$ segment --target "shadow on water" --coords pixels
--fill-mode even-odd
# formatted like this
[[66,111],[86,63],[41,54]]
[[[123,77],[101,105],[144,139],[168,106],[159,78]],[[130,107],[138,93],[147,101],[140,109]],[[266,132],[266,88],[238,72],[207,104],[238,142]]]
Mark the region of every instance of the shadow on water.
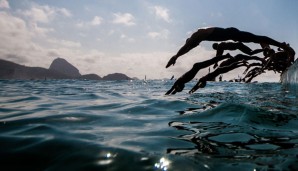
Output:
[[[188,148],[168,148],[166,153],[182,156],[190,156],[204,162],[210,168],[216,169],[220,168],[224,170],[228,168],[237,166],[243,170],[243,166],[247,166],[247,170],[261,169],[291,169],[298,169],[297,159],[298,148],[297,144],[298,138],[297,114],[283,113],[279,110],[275,111],[268,110],[268,105],[258,104],[263,107],[255,107],[248,105],[229,103],[223,103],[211,109],[203,111],[197,109],[193,109],[193,114],[175,118],[178,120],[169,122],[169,126],[183,132],[183,134],[173,138],[192,143],[194,147]],[[281,108],[286,112],[286,108]],[[186,113],[190,110],[186,108]]]
[[283,90],[280,85],[265,84],[257,85],[243,85],[241,93],[234,91],[223,93],[219,91],[217,92],[204,93],[200,92],[189,97],[188,101],[204,107],[198,108],[188,108],[183,111],[177,111],[182,117],[176,117],[174,121],[169,122],[169,126],[174,128],[182,134],[173,138],[193,144],[193,146],[180,148],[168,148],[166,153],[182,156],[193,157],[200,161],[204,161],[205,165],[212,170],[240,169],[245,170],[298,170],[298,127],[297,123],[298,105],[298,101],[296,95]]

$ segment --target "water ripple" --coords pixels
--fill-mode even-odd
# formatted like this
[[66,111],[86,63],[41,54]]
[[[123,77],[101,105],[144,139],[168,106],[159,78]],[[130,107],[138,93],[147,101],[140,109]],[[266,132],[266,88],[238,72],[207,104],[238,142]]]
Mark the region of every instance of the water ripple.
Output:
[[156,80],[152,81],[93,81],[71,80],[24,81],[18,80],[1,80],[0,85],[0,158],[1,166],[7,170],[176,170],[298,170],[297,160],[298,148],[298,126],[297,122],[298,104],[298,96],[277,83],[244,84],[224,82],[220,83],[211,82],[204,88],[191,95],[187,93],[195,82],[187,84],[184,91],[173,96],[164,96],[165,92],[172,86],[173,81]]

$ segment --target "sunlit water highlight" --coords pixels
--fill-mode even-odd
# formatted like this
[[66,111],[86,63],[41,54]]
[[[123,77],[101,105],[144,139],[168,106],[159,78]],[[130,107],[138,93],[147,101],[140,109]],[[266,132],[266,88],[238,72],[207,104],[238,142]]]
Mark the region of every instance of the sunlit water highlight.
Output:
[[298,110],[298,100],[297,93],[277,83],[267,83],[247,84],[223,82],[221,83],[211,82],[204,89],[199,90],[190,96],[187,92],[195,82],[189,83],[184,92],[171,96],[162,95],[172,86],[173,81],[77,81],[73,80],[47,81],[11,81],[1,80],[0,85],[0,157],[1,169],[12,170],[229,170],[298,170],[298,124],[297,120]]

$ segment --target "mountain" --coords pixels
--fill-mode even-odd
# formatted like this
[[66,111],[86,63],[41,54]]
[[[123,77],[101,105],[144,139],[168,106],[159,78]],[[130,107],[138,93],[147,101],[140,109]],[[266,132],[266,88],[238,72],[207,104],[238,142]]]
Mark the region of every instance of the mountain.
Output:
[[124,74],[119,73],[116,73],[112,74],[108,74],[108,75],[103,77],[103,80],[131,80],[133,79],[129,77]]
[[49,70],[56,71],[73,78],[79,77],[82,75],[79,72],[79,70],[71,64],[64,59],[62,58],[56,58],[51,64],[49,68]]
[[47,69],[39,67],[28,67],[21,65],[8,61],[0,59],[0,79],[48,79],[46,78],[53,79],[66,79],[70,77],[55,71],[51,71]]
[[95,74],[85,74],[87,75],[83,75],[78,78],[80,79],[93,80],[101,80],[103,79],[99,76]]
[[91,74],[81,75],[78,69],[64,59],[62,58],[56,58],[52,63],[48,69],[43,68],[39,67],[29,67],[5,60],[0,59],[0,79],[26,79],[24,80],[37,79],[39,80],[44,79],[76,79],[97,80],[130,80],[132,79],[124,74],[118,73],[110,74],[102,78],[99,76],[95,74]]

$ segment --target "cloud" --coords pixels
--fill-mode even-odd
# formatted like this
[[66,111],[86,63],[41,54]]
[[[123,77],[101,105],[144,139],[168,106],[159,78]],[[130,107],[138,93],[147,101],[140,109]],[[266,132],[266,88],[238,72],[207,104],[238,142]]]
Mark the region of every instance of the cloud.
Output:
[[166,29],[163,30],[159,32],[149,32],[148,35],[151,39],[167,39],[170,33],[170,31]]
[[1,38],[0,44],[0,48],[2,49],[6,49],[8,45],[13,44],[18,45],[25,42],[30,40],[30,35],[26,26],[26,22],[21,19],[10,15],[4,12],[0,12],[0,40]]
[[101,24],[103,19],[101,17],[97,16],[95,16],[91,22],[91,26],[92,25],[96,26]]
[[11,8],[10,7],[9,4],[7,0],[1,0],[0,3],[0,8],[7,9]]
[[79,42],[77,42],[73,41],[56,39],[52,38],[53,39],[49,39],[48,42],[49,42],[55,46],[61,47],[72,48],[78,48],[82,47],[81,43]]
[[15,54],[7,54],[5,57],[5,59],[9,61],[13,61],[17,63],[24,63],[29,61],[25,58],[27,57],[22,56],[19,56]]
[[47,5],[43,6],[38,5],[34,5],[31,9],[23,11],[21,11],[21,14],[28,17],[32,22],[48,23],[52,20],[57,16],[61,16],[70,17],[72,16],[71,12],[64,8],[51,7]]
[[54,32],[54,29],[52,28],[39,27],[37,23],[32,23],[28,24],[31,30],[33,35],[31,36],[36,36],[38,35],[44,37],[50,32]]
[[122,24],[127,26],[131,26],[137,24],[134,21],[134,16],[132,14],[128,13],[123,13],[125,14],[119,13],[114,13],[113,16],[114,14],[114,18],[112,22],[112,23],[117,24]]
[[131,43],[135,42],[135,39],[127,36],[128,35],[122,34],[121,33],[120,37],[122,40],[126,40],[126,41]]
[[53,11],[46,6],[47,7],[39,8],[34,7],[29,10],[24,11],[23,14],[24,15],[28,17],[34,22],[48,23],[50,20],[50,18],[52,18],[54,11]]
[[56,10],[61,14],[64,16],[68,17],[72,17],[72,13],[68,10],[64,8],[57,8]]
[[148,35],[150,38],[154,39],[158,37],[159,37],[160,33],[156,32],[149,32]]
[[162,19],[167,22],[169,23],[171,20],[170,21],[169,11],[168,9],[160,6],[154,6],[153,8],[156,16],[161,19]]
[[47,56],[52,57],[59,57],[60,56],[58,52],[53,50],[49,50],[51,51],[48,51]]
[[103,20],[103,18],[99,16],[94,16],[92,20],[91,21],[83,22],[81,21],[76,24],[77,27],[80,28],[90,28],[90,26],[98,26],[102,24]]
[[37,23],[31,23],[27,24],[25,20],[21,18],[14,16],[10,13],[0,12],[0,52],[0,57],[9,60],[19,63],[23,65],[32,66],[39,66],[47,68],[53,59],[53,58],[61,55],[61,57],[73,57],[80,58],[79,54],[80,55],[84,55],[87,53],[80,50],[82,46],[80,42],[71,41],[62,39],[56,39],[47,35],[47,33],[54,30],[48,28],[44,28],[38,27]]
[[1,38],[0,45],[0,56],[5,57],[11,59],[15,62],[19,62],[23,64],[33,63],[37,65],[40,62],[42,63],[42,59],[40,60],[41,55],[44,50],[41,46],[36,43],[32,41],[33,36],[38,38],[39,34],[34,34],[36,30],[31,30],[23,19],[11,15],[10,13],[0,12],[0,40]]

